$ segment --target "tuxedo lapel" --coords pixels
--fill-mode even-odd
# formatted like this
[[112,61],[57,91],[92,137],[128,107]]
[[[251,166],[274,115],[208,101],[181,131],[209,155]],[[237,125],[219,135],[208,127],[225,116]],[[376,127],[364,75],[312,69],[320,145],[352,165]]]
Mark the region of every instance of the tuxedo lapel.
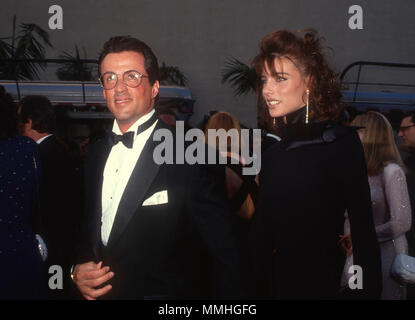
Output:
[[44,149],[48,150],[47,149],[56,142],[56,137],[54,135],[50,135],[42,141],[39,145],[39,150]]
[[97,258],[99,255],[99,251],[101,240],[101,233],[102,201],[103,173],[104,174],[105,165],[112,147],[108,144],[108,137],[107,137],[97,143],[90,160],[89,170],[92,170],[91,175],[90,181],[92,182],[90,187],[93,191],[92,202],[93,206],[92,211],[93,215],[92,219],[92,225],[97,228],[91,232],[91,238],[93,246],[94,253]]
[[138,207],[142,202],[146,193],[157,174],[159,170],[160,165],[156,164],[153,159],[153,152],[157,144],[153,139],[154,132],[159,128],[163,127],[160,121],[158,121],[157,125],[148,139],[140,155],[133,171],[130,177],[124,192],[120,201],[116,216],[112,228],[108,242],[108,248],[114,245],[114,244],[126,228],[130,220],[135,213]]

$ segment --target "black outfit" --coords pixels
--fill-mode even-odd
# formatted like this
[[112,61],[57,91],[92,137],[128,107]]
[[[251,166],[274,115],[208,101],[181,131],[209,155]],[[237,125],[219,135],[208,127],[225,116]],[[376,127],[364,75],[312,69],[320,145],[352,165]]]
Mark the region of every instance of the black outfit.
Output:
[[[241,163],[237,164],[231,164],[232,158],[228,157],[226,166],[239,176],[242,181],[241,185],[235,194],[229,199],[229,203],[235,218],[235,223],[240,246],[242,250],[243,266],[243,271],[244,285],[250,293],[251,289],[253,285],[250,269],[249,254],[249,235],[252,219],[246,219],[242,218],[238,215],[238,211],[250,195],[254,206],[256,208],[258,196],[258,186],[255,181],[256,175],[243,175],[243,167]],[[224,184],[226,187],[226,180]]]
[[[106,139],[101,140],[91,147],[86,159],[85,168],[85,196],[86,208],[85,237],[77,263],[103,260],[103,266],[108,265],[116,275],[110,281],[113,288],[103,299],[154,299],[211,298],[211,289],[215,298],[225,298],[240,297],[240,255],[231,221],[232,215],[223,193],[223,169],[217,166],[155,164],[153,157],[153,152],[158,143],[153,141],[154,132],[162,128],[171,130],[159,120],[154,130],[145,144],[121,199],[106,247],[101,244],[101,199],[104,168],[111,148]],[[157,205],[142,206],[144,200],[156,193],[166,190],[168,194],[168,203]],[[211,283],[208,271],[211,263],[214,270],[211,288],[205,288]]]
[[32,225],[37,191],[37,181],[40,181],[40,164],[36,142],[26,137],[18,136],[0,141],[0,299],[46,299],[47,281],[44,275],[43,262],[40,255]]
[[305,112],[304,108],[287,117],[288,124],[281,129],[282,141],[274,143],[262,156],[262,165],[259,177],[259,201],[252,228],[253,260],[258,292],[259,296],[280,299],[330,299],[339,298],[340,283],[345,257],[338,245],[339,236],[343,234],[344,213],[347,209],[350,218],[353,246],[354,264],[363,267],[363,290],[345,291],[353,297],[370,298],[375,299],[380,297],[382,279],[380,253],[371,211],[371,201],[363,149],[357,134],[353,129],[328,123],[316,123],[304,124]]
[[408,191],[410,198],[411,205],[412,211],[412,228],[407,234],[407,238],[409,247],[409,251],[410,255],[415,256],[415,227],[414,229],[415,221],[415,165],[415,153],[409,153],[409,154],[404,161],[408,171],[406,177]]
[[240,163],[236,164],[231,164],[232,158],[227,156],[227,163],[226,167],[230,168],[233,172],[237,174],[242,181],[241,185],[237,192],[233,195],[231,199],[229,200],[231,208],[234,212],[238,211],[249,195],[250,195],[252,199],[254,204],[257,202],[257,197],[258,189],[257,185],[255,181],[255,175],[243,175],[243,167]]
[[[413,152],[408,155],[404,161],[408,171],[406,177],[407,184],[408,188],[408,193],[409,193],[412,211],[412,225],[411,230],[407,232],[406,236],[408,243],[408,252],[410,256],[415,256],[415,200],[415,153]],[[415,285],[407,285],[407,300],[415,300]]]
[[63,269],[63,290],[49,290],[50,298],[55,299],[63,298],[66,299],[70,297],[71,289],[69,274],[71,266],[75,257],[76,243],[79,237],[80,218],[82,210],[80,202],[82,194],[81,191],[82,180],[79,180],[77,169],[65,147],[54,135],[50,135],[39,144],[39,153],[42,166],[42,181],[40,187],[40,207],[39,209],[41,217],[40,224],[41,229],[40,233],[44,239],[48,249],[48,258],[46,261],[46,272],[53,265],[60,265]]

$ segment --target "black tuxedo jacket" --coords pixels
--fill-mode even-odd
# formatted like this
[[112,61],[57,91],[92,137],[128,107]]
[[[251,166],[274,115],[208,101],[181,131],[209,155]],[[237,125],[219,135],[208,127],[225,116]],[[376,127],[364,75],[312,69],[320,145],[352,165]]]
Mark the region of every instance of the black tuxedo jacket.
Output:
[[[46,243],[48,250],[48,258],[45,263],[47,272],[51,265],[60,265],[63,269],[63,273],[67,275],[70,271],[71,265],[76,256],[76,242],[79,237],[82,208],[81,201],[82,194],[81,190],[82,184],[82,180],[74,162],[70,156],[64,144],[57,139],[55,135],[51,135],[44,140],[38,146],[40,158],[40,162],[42,175],[39,188],[39,206],[37,216],[35,219],[36,228],[36,232],[41,234]],[[63,290],[49,290],[50,298],[68,298],[70,293],[70,281],[69,277],[64,277]]]
[[[164,164],[158,165],[153,160],[153,152],[158,143],[153,141],[154,131],[162,128],[171,130],[159,120],[152,134],[146,143],[131,175],[118,207],[107,246],[103,248],[101,240],[101,199],[104,167],[111,149],[107,139],[99,140],[90,150],[85,162],[85,195],[86,209],[85,236],[78,263],[103,260],[103,266],[108,265],[115,274],[111,282],[113,289],[103,298],[118,299],[158,299],[236,298],[241,296],[240,279],[240,253],[234,234],[232,215],[225,197],[223,187],[223,170],[217,166],[177,164],[171,165]],[[142,206],[143,202],[152,195],[162,191],[167,191],[168,203],[156,205]]]
[[40,232],[46,243],[49,251],[49,257],[47,261],[47,265],[58,264],[65,268],[69,268],[74,256],[76,248],[74,242],[78,234],[80,215],[79,210],[81,210],[79,203],[81,194],[79,191],[81,181],[76,180],[76,169],[64,145],[53,135],[48,137],[39,144],[39,150],[42,172],[39,195],[40,199]]

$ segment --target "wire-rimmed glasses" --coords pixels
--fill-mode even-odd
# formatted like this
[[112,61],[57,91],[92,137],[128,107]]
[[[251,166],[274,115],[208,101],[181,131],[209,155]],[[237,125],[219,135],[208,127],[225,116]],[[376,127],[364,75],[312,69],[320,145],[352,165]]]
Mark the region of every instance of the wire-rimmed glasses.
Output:
[[[125,72],[124,72],[122,76],[123,82],[126,86],[133,88],[137,87],[141,84],[142,80],[143,76],[144,77],[148,78],[148,76],[141,73],[135,70],[129,70]],[[114,88],[117,84],[118,80],[118,76],[116,73],[110,72],[105,72],[104,74],[99,77],[99,81],[104,90],[110,90]]]

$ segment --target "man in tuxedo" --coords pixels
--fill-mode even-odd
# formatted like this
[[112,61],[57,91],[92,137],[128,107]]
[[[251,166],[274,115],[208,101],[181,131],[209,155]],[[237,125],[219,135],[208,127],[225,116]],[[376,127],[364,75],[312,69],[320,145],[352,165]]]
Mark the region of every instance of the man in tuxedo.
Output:
[[[415,230],[414,226],[415,220],[415,112],[413,112],[408,115],[404,117],[401,121],[399,129],[398,134],[401,140],[400,148],[408,154],[404,160],[407,170],[406,179],[411,202],[412,212],[412,226],[411,230],[407,232],[406,236],[408,241],[409,254],[413,256],[415,255]],[[415,285],[407,285],[407,296],[408,300],[415,300]]]
[[[38,232],[45,241],[48,251],[48,257],[46,261],[46,271],[53,265],[60,265],[64,274],[69,271],[74,257],[76,247],[75,242],[78,237],[79,231],[81,207],[80,200],[82,193],[80,191],[82,179],[79,179],[77,167],[71,159],[65,145],[54,134],[56,126],[56,117],[52,104],[46,96],[27,96],[20,101],[18,108],[20,133],[32,139],[38,143],[42,174],[39,189],[39,203],[37,223]],[[71,285],[67,276],[63,280],[63,289],[50,290],[49,295],[51,299],[69,298]]]
[[71,277],[85,299],[153,299],[236,298],[241,296],[240,283],[240,255],[232,224],[232,216],[224,195],[222,171],[215,166],[179,164],[157,164],[153,158],[153,152],[157,144],[153,138],[156,131],[170,128],[157,118],[154,110],[159,88],[159,72],[157,58],[149,47],[138,39],[123,36],[111,38],[104,46],[99,59],[100,79],[107,105],[115,118],[112,131],[108,136],[90,147],[85,164],[85,207],[84,237],[78,258]]
[[[407,174],[407,181],[408,189],[411,201],[412,211],[415,212],[415,112],[411,113],[402,119],[399,129],[398,134],[401,139],[401,143],[400,145],[401,149],[407,153],[407,155],[404,161],[408,171]],[[415,254],[415,240],[413,230],[411,230],[412,238],[409,243],[412,254]],[[413,215],[412,221],[414,222],[415,216]]]

